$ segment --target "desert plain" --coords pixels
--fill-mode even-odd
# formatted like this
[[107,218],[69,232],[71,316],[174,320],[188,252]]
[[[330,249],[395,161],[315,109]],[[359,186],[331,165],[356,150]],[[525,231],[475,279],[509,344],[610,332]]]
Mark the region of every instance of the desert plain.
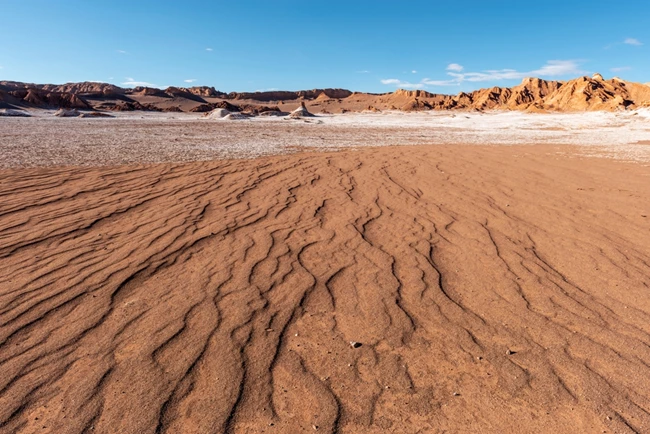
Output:
[[42,111],[29,118],[0,118],[0,433],[385,433],[639,433],[650,432],[650,119],[647,109],[626,111],[577,113],[479,112],[398,112],[326,114],[303,119],[257,118],[233,122],[206,119],[199,113],[118,113],[107,119],[56,118]]

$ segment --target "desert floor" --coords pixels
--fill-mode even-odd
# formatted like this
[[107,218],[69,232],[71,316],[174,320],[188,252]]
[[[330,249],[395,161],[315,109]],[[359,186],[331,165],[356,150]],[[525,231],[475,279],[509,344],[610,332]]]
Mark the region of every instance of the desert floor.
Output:
[[468,132],[468,118],[451,130],[423,126],[415,120],[355,123],[342,116],[309,123],[288,121],[207,124],[195,119],[50,119],[0,120],[0,150],[4,157],[0,174],[0,433],[264,433],[330,432],[353,433],[506,433],[650,433],[650,177],[647,121],[624,120],[614,124],[597,129],[568,117],[536,117],[544,126],[497,127],[497,121]]

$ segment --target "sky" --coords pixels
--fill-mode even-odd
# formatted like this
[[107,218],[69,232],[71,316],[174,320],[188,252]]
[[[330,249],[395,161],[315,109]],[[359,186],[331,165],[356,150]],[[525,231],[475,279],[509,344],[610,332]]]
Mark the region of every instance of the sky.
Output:
[[514,86],[527,76],[564,80],[600,72],[606,78],[617,76],[630,81],[650,82],[650,0],[584,1],[467,0],[463,1],[305,0],[177,0],[0,0],[0,79],[47,84],[86,81],[109,82],[123,87],[212,86],[222,91],[296,90],[318,88],[343,88],[366,92],[390,92],[398,88],[417,89],[448,94],[495,86]]

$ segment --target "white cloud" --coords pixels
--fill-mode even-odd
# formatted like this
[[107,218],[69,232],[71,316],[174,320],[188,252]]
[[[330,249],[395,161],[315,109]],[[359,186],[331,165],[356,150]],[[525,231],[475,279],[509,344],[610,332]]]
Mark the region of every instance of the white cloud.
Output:
[[615,72],[619,72],[628,71],[632,69],[632,68],[628,66],[625,66],[621,67],[614,67],[610,69],[610,71]]
[[580,70],[578,62],[571,60],[551,60],[538,69],[530,71],[519,71],[512,69],[490,70],[479,72],[467,72],[463,73],[449,72],[447,73],[456,80],[460,82],[466,81],[471,82],[478,82],[504,80],[514,80],[521,79],[532,76],[539,77],[553,77],[569,75],[579,75],[584,73],[585,71]]
[[117,53],[122,54],[128,54],[127,51],[121,50],[116,50]]
[[635,38],[627,38],[624,40],[624,44],[636,46],[641,46],[644,44]]
[[643,46],[644,44],[639,40],[635,38],[627,38],[621,42],[611,43],[603,47],[606,51],[614,47],[619,46],[625,44],[625,45],[638,46]]
[[413,83],[402,81],[398,79],[382,79],[381,82],[382,83],[386,85],[394,85],[400,88],[409,89],[420,89],[424,87],[424,83]]
[[573,75],[577,75],[585,73],[585,71],[581,70],[577,61],[571,60],[549,60],[547,64],[541,67],[540,69],[532,71],[528,75],[532,74],[539,76],[550,76]]
[[411,73],[413,74],[417,74],[417,70],[412,70]]
[[421,81],[423,82],[422,83],[428,86],[456,86],[460,85],[460,82],[454,79],[450,80],[431,80],[427,78]]
[[504,80],[520,80],[526,77],[555,77],[573,75],[580,75],[586,73],[579,68],[579,62],[572,60],[550,60],[546,64],[535,70],[529,71],[520,71],[513,69],[487,70],[479,72],[460,72],[465,69],[461,65],[455,64],[451,64],[447,66],[447,75],[452,78],[444,80],[435,80],[426,78],[418,83],[414,83],[404,82],[398,79],[382,79],[381,83],[387,85],[395,85],[399,87],[417,89],[429,86],[452,86],[459,85],[464,82],[484,82]]
[[356,73],[362,74],[366,74],[371,72],[367,70],[362,70],[360,71],[356,71]]
[[193,83],[197,81],[197,79],[187,79],[183,81],[186,83]]
[[126,77],[126,81],[121,83],[123,85],[128,86],[139,87],[137,86],[150,87],[157,87],[157,85],[148,82],[140,81],[136,81],[134,78],[130,77]]
[[205,50],[210,52],[213,51],[213,48],[208,48],[210,47],[206,48]]
[[426,86],[422,83],[416,83],[402,82],[399,87],[401,88],[408,89],[422,89]]

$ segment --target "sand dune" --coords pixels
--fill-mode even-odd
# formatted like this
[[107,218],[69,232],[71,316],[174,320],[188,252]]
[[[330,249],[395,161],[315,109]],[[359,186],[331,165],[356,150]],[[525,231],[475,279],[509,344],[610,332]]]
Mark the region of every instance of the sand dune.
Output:
[[442,146],[373,148],[335,153],[309,153],[244,160],[82,168],[3,169],[0,177],[0,432],[112,433],[301,432],[380,433],[387,432],[647,432],[650,428],[650,244],[650,185],[643,165],[571,156],[570,147],[525,147]]

